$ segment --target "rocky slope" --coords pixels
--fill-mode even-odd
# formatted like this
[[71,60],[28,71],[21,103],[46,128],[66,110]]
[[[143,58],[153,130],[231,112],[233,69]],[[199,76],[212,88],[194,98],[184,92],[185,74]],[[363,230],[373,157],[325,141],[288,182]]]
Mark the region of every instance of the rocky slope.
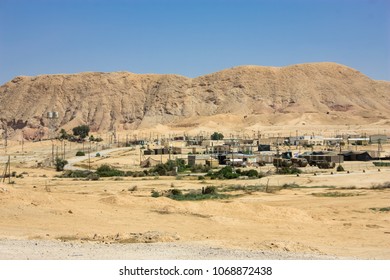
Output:
[[[126,72],[102,73],[101,72],[59,75],[44,75],[33,77],[19,76],[0,87],[0,126],[8,125],[10,131],[23,129],[27,131],[47,130],[49,126],[68,129],[80,124],[90,124],[92,131],[108,131],[114,129],[132,129],[153,127],[158,124],[186,128],[210,121],[217,115],[227,122],[235,122],[240,119],[245,119],[239,126],[250,126],[259,123],[264,125],[281,124],[298,124],[303,121],[315,124],[348,123],[359,123],[366,124],[381,121],[388,121],[390,108],[390,82],[372,80],[358,71],[345,66],[333,63],[314,63],[279,67],[240,66],[192,79],[176,75],[135,74]],[[48,111],[58,111],[59,119],[50,122],[46,117]]]

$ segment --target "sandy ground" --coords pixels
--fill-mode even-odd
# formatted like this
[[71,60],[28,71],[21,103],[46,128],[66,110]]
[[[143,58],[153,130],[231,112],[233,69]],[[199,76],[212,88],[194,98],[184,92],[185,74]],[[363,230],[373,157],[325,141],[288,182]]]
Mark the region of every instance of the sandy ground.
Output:
[[[12,170],[24,178],[12,178],[14,184],[0,183],[0,259],[315,259],[390,259],[390,213],[371,209],[390,207],[390,189],[377,190],[371,189],[373,184],[381,184],[390,180],[390,168],[377,168],[368,163],[349,163],[344,165],[351,173],[332,174],[328,171],[309,168],[300,176],[269,176],[254,180],[245,179],[235,180],[199,180],[195,177],[163,177],[104,179],[98,181],[58,178],[59,173],[50,168],[37,167],[38,163],[51,155],[51,142],[25,143],[23,154],[17,144],[8,148],[12,158]],[[256,191],[250,193],[232,192],[241,196],[222,200],[192,201],[175,201],[165,197],[153,198],[150,193],[154,190],[161,191],[177,188],[185,191],[198,190],[205,186],[215,185],[221,189],[229,186],[268,185],[277,188],[287,183],[299,184],[300,188],[284,189],[268,193]],[[91,159],[92,169],[102,163],[117,165],[127,164],[126,169],[135,168],[140,160],[138,150],[129,148],[111,152],[103,157]],[[320,196],[334,191],[348,196]],[[2,171],[6,157],[3,152],[0,156],[0,166]],[[69,155],[81,147],[74,146]],[[87,159],[83,160],[80,164],[85,168]],[[261,167],[264,172],[273,167]]]

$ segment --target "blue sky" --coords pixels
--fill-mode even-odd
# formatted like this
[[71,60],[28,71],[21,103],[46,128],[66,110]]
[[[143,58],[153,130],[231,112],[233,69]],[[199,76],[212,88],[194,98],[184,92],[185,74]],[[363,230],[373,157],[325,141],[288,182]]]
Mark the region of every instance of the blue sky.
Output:
[[194,77],[239,65],[283,66],[299,63],[330,61],[340,63],[354,68],[374,79],[390,80],[390,1],[385,0],[206,0],[44,0],[0,0],[0,85],[16,76],[63,73],[74,73],[86,71],[127,71],[137,73],[171,73]]

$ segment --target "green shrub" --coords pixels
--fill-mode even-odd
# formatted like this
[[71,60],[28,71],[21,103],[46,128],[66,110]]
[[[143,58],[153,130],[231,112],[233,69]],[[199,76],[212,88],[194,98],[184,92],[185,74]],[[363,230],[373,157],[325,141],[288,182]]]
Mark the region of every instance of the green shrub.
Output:
[[97,169],[96,173],[101,177],[108,177],[121,176],[125,176],[125,172],[117,169],[113,168],[110,166],[106,164],[100,165]]
[[355,196],[359,196],[359,194],[357,193],[344,193],[336,191],[332,192],[320,193],[312,193],[313,196],[320,197],[346,197]]
[[206,188],[202,189],[202,194],[217,194],[217,188],[214,186],[207,186]]
[[390,188],[390,181],[386,182],[385,182],[381,184],[376,184],[371,186],[371,189],[375,189],[379,190],[386,189]]
[[85,125],[81,125],[76,127],[75,127],[71,130],[73,130],[73,135],[78,136],[82,139],[83,139],[87,136],[88,136],[90,130],[89,126]]
[[302,170],[299,169],[295,167],[281,167],[281,169],[280,167],[276,173],[279,174],[287,175],[288,174],[298,174],[302,173]]
[[282,189],[286,189],[297,188],[301,188],[298,184],[294,183],[287,183],[282,185]]
[[344,169],[342,165],[338,165],[336,170],[338,171],[336,172],[340,172],[344,171]]
[[182,172],[186,170],[186,167],[184,159],[177,159],[175,160],[169,160],[165,163],[156,165],[155,167],[150,170],[150,172],[155,173],[156,173],[161,176],[176,175],[175,173],[176,171],[176,167],[178,172]]
[[390,212],[390,207],[379,207],[377,208],[370,208],[370,210],[378,211],[383,212]]
[[96,153],[96,157],[100,157],[102,155],[100,153]]
[[226,166],[216,172],[209,171],[207,175],[210,176],[211,179],[234,179],[239,177],[241,175],[237,173],[236,173],[231,166]]
[[182,191],[178,189],[172,189],[169,191],[170,195],[175,196],[179,196],[183,195]]
[[156,198],[160,197],[160,193],[154,190],[153,190],[151,194],[152,197]]
[[64,166],[69,163],[68,162],[68,161],[65,160],[57,157],[55,161],[56,171],[62,171],[64,170]]
[[85,156],[85,152],[81,151],[77,151],[76,154],[76,156]]
[[64,172],[61,177],[66,178],[86,178],[93,173],[93,172],[86,170],[68,170]]
[[258,178],[259,176],[259,172],[257,170],[251,169],[252,170],[244,171],[240,174],[243,176],[247,176],[251,178]]

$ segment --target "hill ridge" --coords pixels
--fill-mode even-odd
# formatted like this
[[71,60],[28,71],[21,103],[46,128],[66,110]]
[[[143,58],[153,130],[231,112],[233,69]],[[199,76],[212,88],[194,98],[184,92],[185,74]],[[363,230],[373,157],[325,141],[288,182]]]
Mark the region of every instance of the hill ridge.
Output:
[[[345,123],[356,123],[367,124],[380,121],[387,118],[385,112],[390,110],[390,82],[373,80],[353,68],[331,62],[297,64],[281,67],[246,65],[237,66],[194,78],[173,74],[138,74],[124,71],[112,72],[85,72],[73,74],[63,74],[41,75],[33,77],[18,76],[0,87],[0,127],[6,125],[12,130],[24,130],[31,138],[36,137],[38,129],[47,133],[49,127],[69,129],[80,124],[87,124],[91,126],[92,131],[109,131],[113,129],[137,129],[154,127],[160,124],[170,127],[188,127],[185,122],[191,123],[194,118],[207,124],[217,115],[236,116],[234,122],[246,115],[246,121],[236,125],[245,128],[259,124],[268,125],[289,123],[298,124],[309,122],[316,124]],[[47,111],[59,111],[59,120],[51,122],[46,117]],[[226,126],[233,125],[227,122]]]

